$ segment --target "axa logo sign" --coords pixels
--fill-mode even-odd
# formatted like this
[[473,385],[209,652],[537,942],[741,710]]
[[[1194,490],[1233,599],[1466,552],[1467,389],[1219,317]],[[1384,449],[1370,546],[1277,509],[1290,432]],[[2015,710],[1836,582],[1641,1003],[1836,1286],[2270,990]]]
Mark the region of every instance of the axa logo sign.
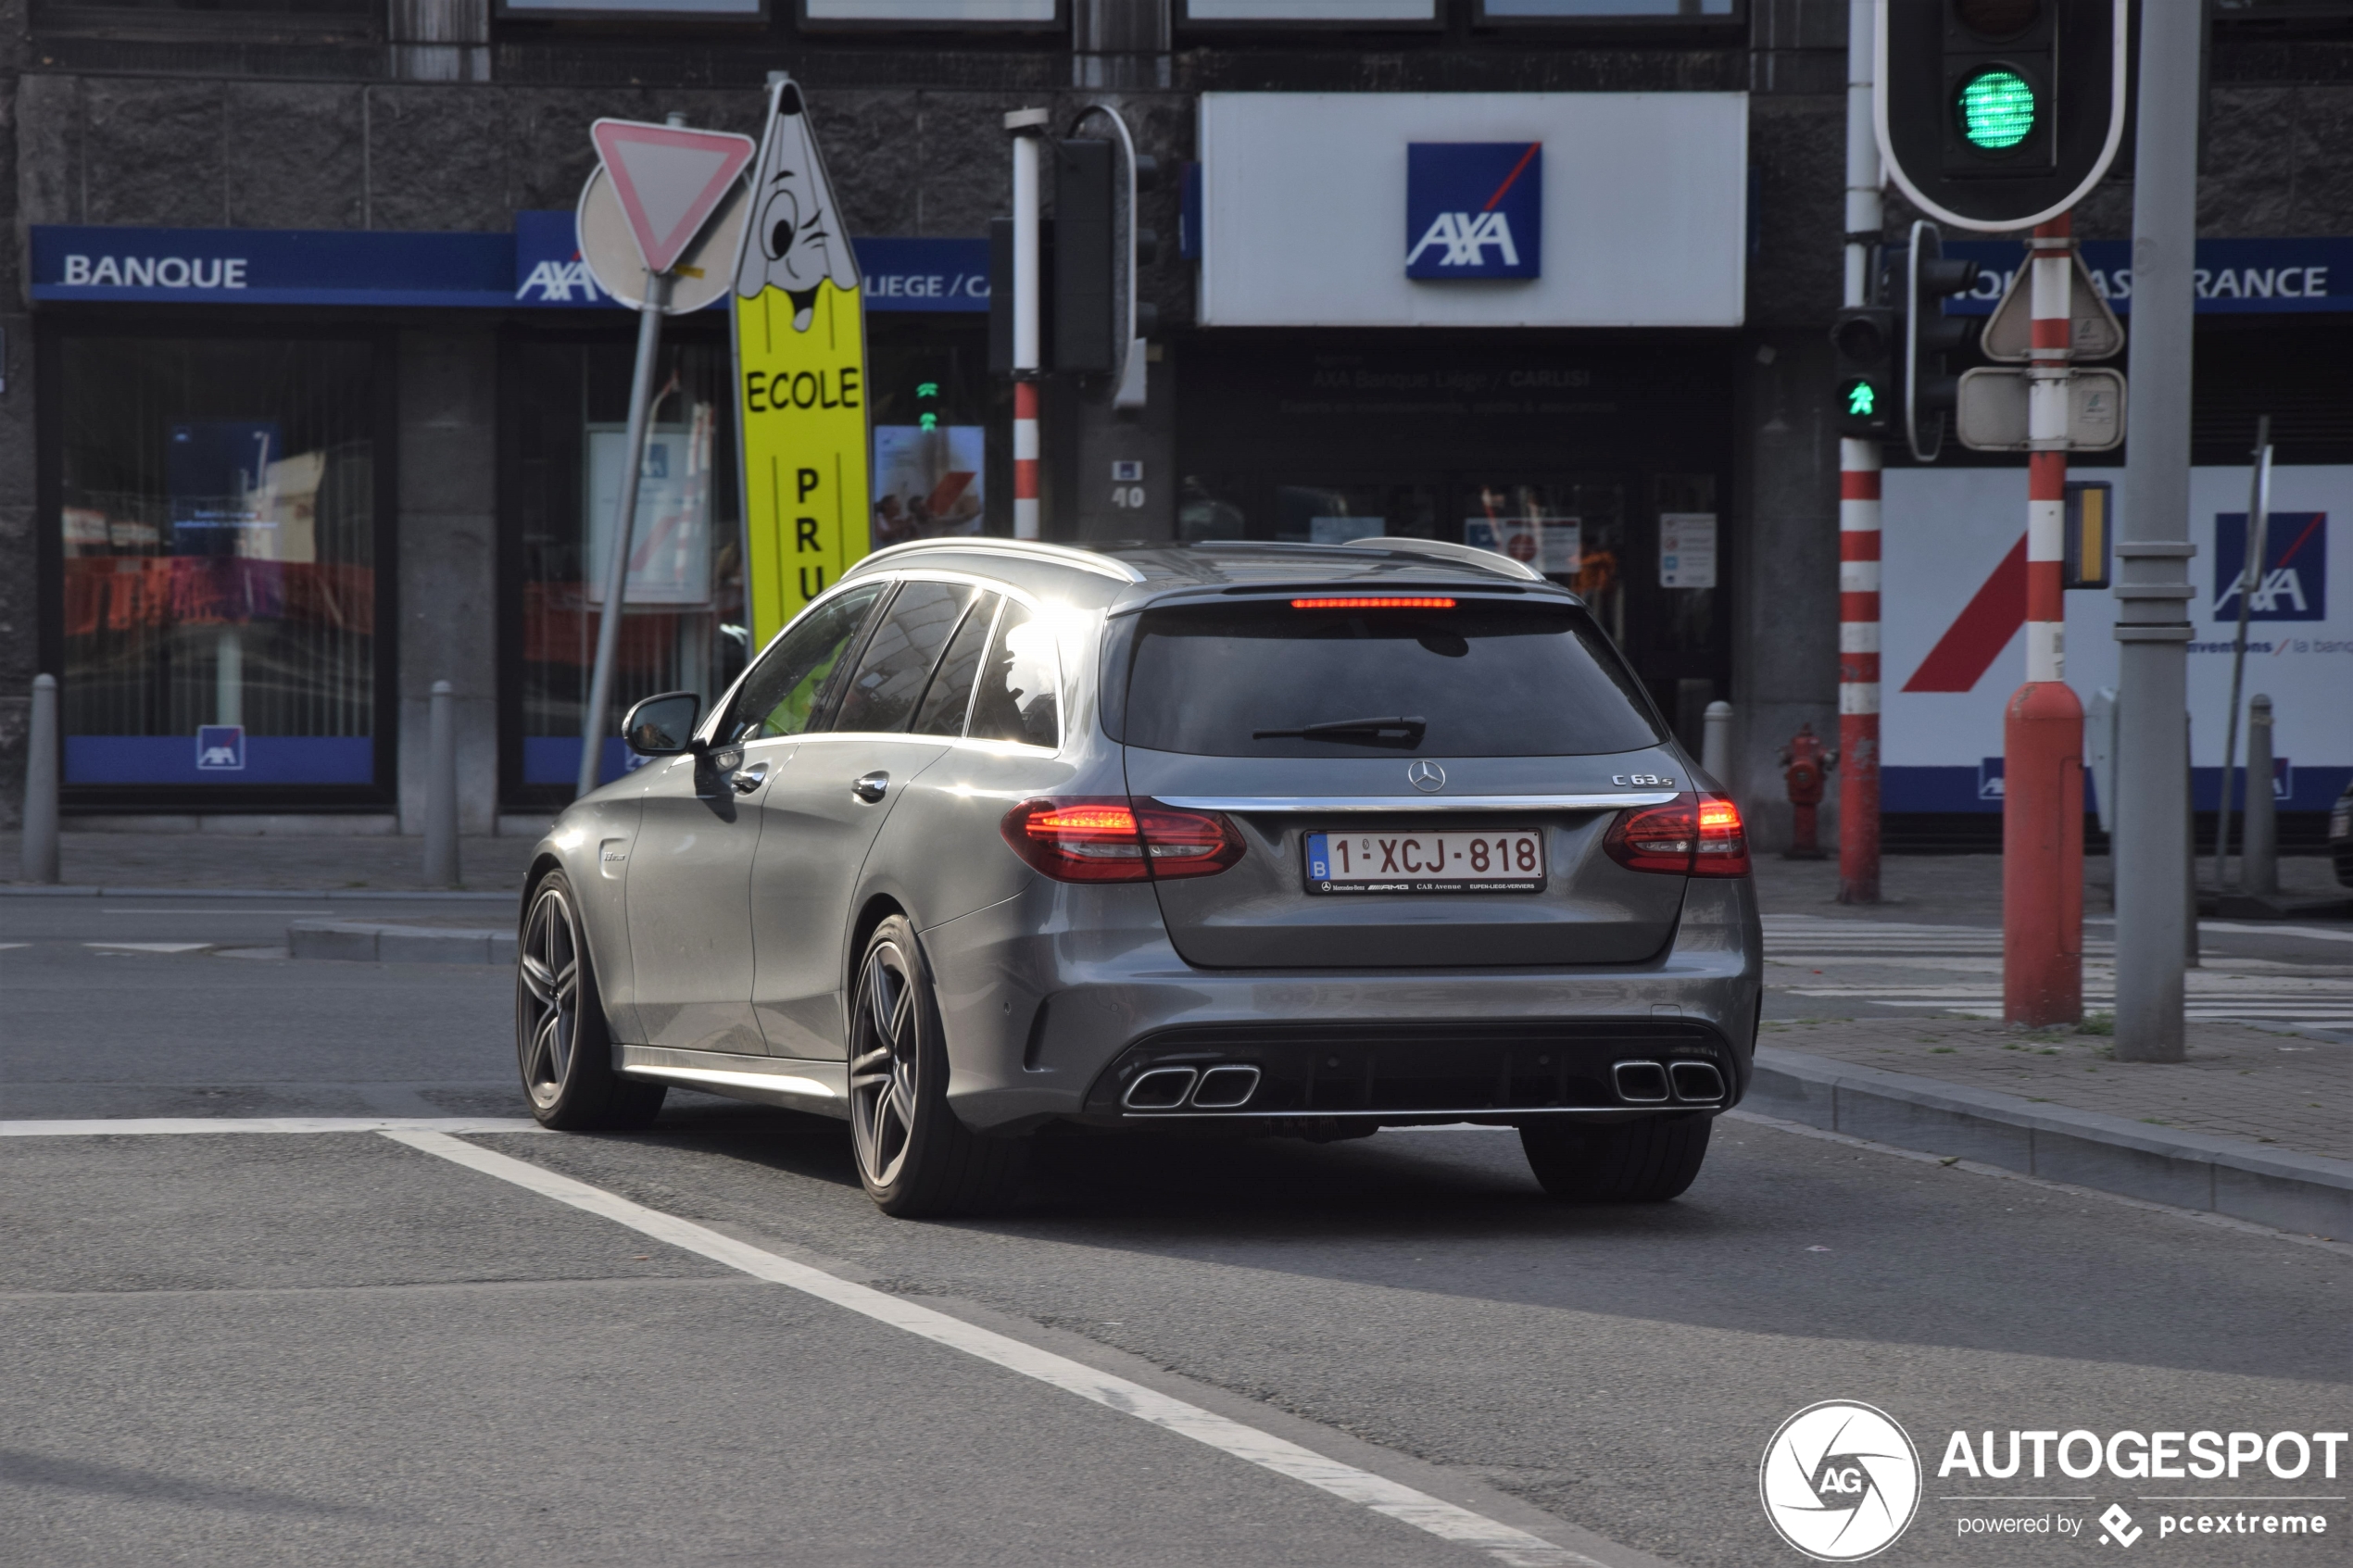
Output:
[[604,297],[591,277],[585,262],[576,257],[571,260],[538,259],[515,294],[518,300],[542,305],[576,303],[583,305],[597,305]]
[[1405,272],[1410,279],[1436,281],[1541,278],[1542,144],[1531,143],[1409,143]]
[[2264,532],[2262,570],[2250,588],[2245,586],[2248,550],[2246,513],[2218,513],[2211,616],[2217,622],[2236,621],[2241,592],[2246,593],[2248,618],[2254,621],[2321,621],[2326,619],[2327,513],[2286,512],[2270,511]]

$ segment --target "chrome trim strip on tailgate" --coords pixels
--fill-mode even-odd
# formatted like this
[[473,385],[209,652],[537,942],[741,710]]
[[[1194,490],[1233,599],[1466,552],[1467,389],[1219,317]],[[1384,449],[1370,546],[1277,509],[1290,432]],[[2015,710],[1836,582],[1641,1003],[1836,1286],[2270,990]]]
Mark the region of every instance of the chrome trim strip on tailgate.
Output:
[[1579,795],[1560,795],[1367,797],[1234,797],[1152,796],[1160,803],[1182,809],[1259,812],[1375,813],[1406,813],[1555,810],[1595,811],[1668,804],[1680,798],[1677,791]]

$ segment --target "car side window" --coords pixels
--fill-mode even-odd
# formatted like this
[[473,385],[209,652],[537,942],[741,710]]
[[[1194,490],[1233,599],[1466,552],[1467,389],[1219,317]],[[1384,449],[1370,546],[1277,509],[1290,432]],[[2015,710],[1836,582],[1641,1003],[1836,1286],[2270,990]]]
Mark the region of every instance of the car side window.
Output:
[[754,666],[739,688],[718,736],[722,745],[806,734],[822,717],[833,679],[888,584],[878,583],[846,593],[827,602],[793,626]]
[[903,584],[865,646],[830,727],[835,732],[889,733],[903,729],[975,590],[966,584],[911,580]]
[[911,730],[917,734],[953,736],[962,735],[975,680],[988,639],[1000,596],[984,592],[978,596],[957,631],[919,704]]
[[1008,602],[981,666],[968,732],[971,738],[1011,741],[1054,748],[1059,746],[1058,660],[1051,630],[1026,606]]

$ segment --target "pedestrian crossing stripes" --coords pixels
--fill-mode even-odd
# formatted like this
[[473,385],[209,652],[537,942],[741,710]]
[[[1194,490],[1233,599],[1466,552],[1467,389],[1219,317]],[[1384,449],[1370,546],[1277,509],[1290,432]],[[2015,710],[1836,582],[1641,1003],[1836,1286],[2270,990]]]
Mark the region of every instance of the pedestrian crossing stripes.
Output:
[[[1763,919],[1768,985],[1793,996],[1988,1019],[2003,1017],[2002,933],[1998,928],[1841,920],[1816,916],[1773,915]],[[2203,967],[2185,971],[2184,1017],[2190,1021],[2281,1024],[2306,1028],[2353,1029],[2353,982],[2332,973],[2297,973],[2301,966],[2268,960],[2214,957]],[[2115,1010],[2114,942],[2088,936],[2084,944],[2083,1004],[2087,1013]],[[1787,972],[1799,968],[1812,972],[1800,977]]]

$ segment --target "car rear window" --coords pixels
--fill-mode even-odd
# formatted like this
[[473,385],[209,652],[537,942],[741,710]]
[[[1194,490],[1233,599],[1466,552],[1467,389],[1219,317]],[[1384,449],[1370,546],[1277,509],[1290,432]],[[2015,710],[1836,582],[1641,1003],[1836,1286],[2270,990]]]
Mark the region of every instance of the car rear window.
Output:
[[[1643,748],[1662,739],[1629,672],[1585,612],[1569,605],[1460,599],[1451,608],[1295,608],[1291,600],[1181,606],[1144,612],[1137,633],[1126,704],[1126,740],[1139,747],[1196,755],[1284,757],[1596,755]],[[1416,741],[1407,734],[1262,737],[1256,733],[1359,720],[1411,718],[1426,725]]]

